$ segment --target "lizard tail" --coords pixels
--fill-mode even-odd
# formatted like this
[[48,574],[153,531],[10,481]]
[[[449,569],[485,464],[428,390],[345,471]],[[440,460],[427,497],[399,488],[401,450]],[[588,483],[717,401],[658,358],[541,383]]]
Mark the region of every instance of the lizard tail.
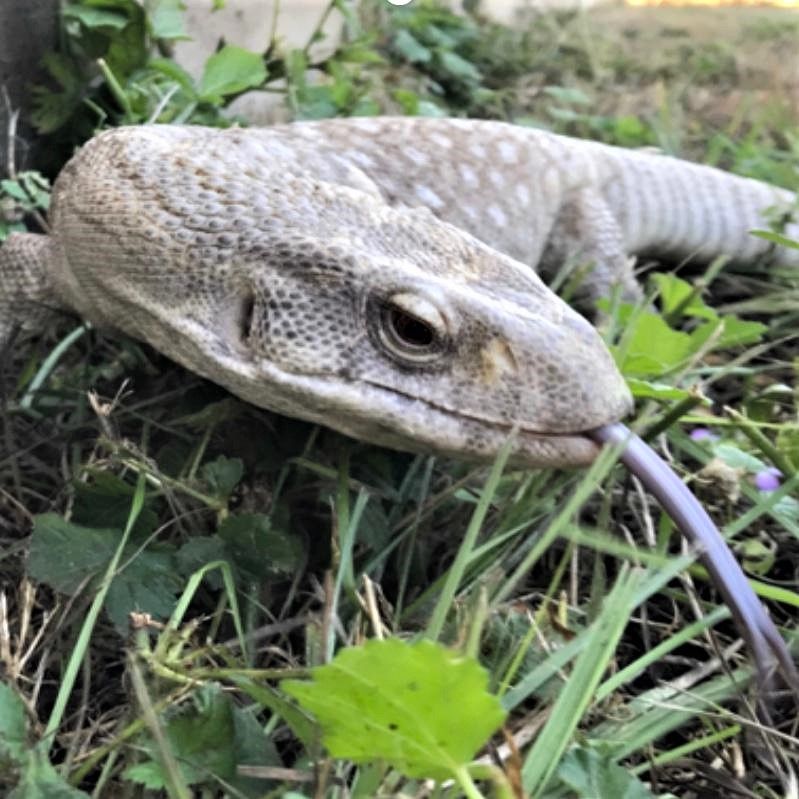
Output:
[[0,346],[17,330],[40,330],[55,310],[56,296],[50,277],[50,270],[53,242],[49,236],[29,233],[12,233],[4,243],[0,244]]

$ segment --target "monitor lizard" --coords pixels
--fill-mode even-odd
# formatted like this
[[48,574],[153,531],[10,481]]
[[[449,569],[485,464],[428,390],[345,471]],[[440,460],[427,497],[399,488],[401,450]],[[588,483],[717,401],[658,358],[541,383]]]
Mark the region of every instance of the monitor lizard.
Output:
[[[546,287],[539,276],[574,258],[593,265],[586,286],[592,298],[607,296],[616,285],[625,298],[639,299],[631,255],[709,260],[721,254],[745,264],[763,256],[799,266],[799,251],[771,246],[747,231],[766,226],[768,208],[789,212],[797,200],[787,191],[666,156],[633,151],[496,122],[448,119],[366,118],[297,123],[265,129],[225,129],[157,125],[111,129],[89,141],[65,167],[54,185],[49,234],[13,234],[0,249],[0,342],[20,326],[37,329],[54,309],[63,308],[147,342],[178,362],[259,406],[336,428],[346,434],[392,447],[472,458],[492,458],[515,430],[513,457],[519,464],[574,467],[592,462],[604,440],[622,435],[616,422],[631,410],[631,395],[600,336],[590,324]],[[776,657],[793,686],[799,682],[786,648],[729,552],[718,558],[723,542],[712,529],[697,536],[717,548],[706,557],[754,650],[761,675],[770,675]],[[799,226],[788,222],[785,233],[797,237]]]
[[[49,235],[12,234],[0,250],[0,340],[17,324],[36,328],[49,308],[62,307],[148,342],[178,362],[259,406],[336,428],[346,434],[395,448],[477,458],[493,457],[513,426],[518,428],[514,458],[529,465],[585,465],[599,449],[583,432],[619,419],[631,410],[631,396],[603,342],[591,325],[545,286],[536,271],[550,272],[571,257],[593,264],[587,283],[593,297],[606,296],[617,283],[625,297],[639,297],[630,255],[712,258],[722,253],[745,262],[765,254],[770,245],[747,232],[763,225],[765,208],[793,203],[791,192],[662,155],[631,151],[499,122],[387,117],[303,122],[257,130],[158,125],[109,129],[88,142],[63,169],[54,186]],[[799,252],[780,250],[781,261],[799,264]]]

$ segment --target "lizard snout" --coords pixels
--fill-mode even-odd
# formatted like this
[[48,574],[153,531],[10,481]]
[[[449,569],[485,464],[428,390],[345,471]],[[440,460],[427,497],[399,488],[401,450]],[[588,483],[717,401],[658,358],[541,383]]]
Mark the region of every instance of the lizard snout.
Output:
[[583,318],[564,304],[554,314],[516,317],[507,314],[483,340],[476,357],[462,361],[474,364],[473,384],[482,387],[476,394],[475,412],[493,413],[500,423],[519,423],[524,430],[553,435],[582,432],[624,418],[632,409],[632,398],[626,383],[598,332]]

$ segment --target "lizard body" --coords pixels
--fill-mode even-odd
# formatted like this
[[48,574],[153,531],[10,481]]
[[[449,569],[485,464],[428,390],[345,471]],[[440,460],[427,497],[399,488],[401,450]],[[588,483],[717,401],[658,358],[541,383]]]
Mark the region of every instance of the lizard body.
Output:
[[[604,297],[617,282],[626,296],[637,296],[630,255],[647,254],[709,259],[722,253],[746,262],[765,254],[769,246],[746,232],[764,225],[764,209],[793,203],[792,193],[664,156],[634,152],[495,122],[405,118],[329,120],[258,129],[151,126],[110,130],[90,141],[65,167],[54,186],[50,235],[16,234],[0,249],[0,339],[16,324],[40,325],[42,308],[60,305],[96,323],[120,328],[256,405],[321,423],[388,447],[490,458],[517,426],[516,459],[534,465],[578,465],[591,461],[598,449],[583,433],[621,418],[630,409],[630,394],[596,331],[543,285],[534,270],[553,270],[569,258],[592,262],[589,291]],[[799,254],[785,250],[775,253],[784,263],[799,263]]]

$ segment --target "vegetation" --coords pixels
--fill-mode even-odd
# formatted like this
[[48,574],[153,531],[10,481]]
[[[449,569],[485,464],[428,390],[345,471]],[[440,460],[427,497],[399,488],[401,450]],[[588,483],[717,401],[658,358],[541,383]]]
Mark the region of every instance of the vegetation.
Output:
[[[481,796],[520,797],[776,796],[792,783],[798,750],[792,718],[764,728],[746,700],[750,665],[704,573],[685,555],[670,521],[607,456],[583,473],[506,469],[504,453],[487,468],[383,450],[244,404],[136,342],[64,319],[56,330],[4,351],[0,510],[2,590],[0,594],[0,783],[9,797],[276,797]],[[780,56],[796,42],[785,16],[747,9],[719,11],[711,32],[664,10],[654,25],[633,11],[539,16],[511,29],[451,13],[422,0],[401,8],[334,1],[329,12],[345,16],[349,36],[326,56],[273,43],[264,54],[223,43],[194,78],[169,56],[184,31],[180,0],[75,0],[63,12],[63,48],[46,60],[53,84],[37,88],[33,122],[60,160],[99,127],[153,121],[230,125],[230,103],[252,88],[281,94],[292,117],[388,113],[491,116],[630,146],[654,146],[788,186],[799,186],[799,115],[780,73]],[[731,540],[776,621],[790,631],[797,614],[799,420],[796,347],[799,290],[796,275],[761,270],[738,276],[720,261],[704,272],[653,270],[648,278],[657,310],[608,307],[605,335],[639,400],[638,426],[691,482]],[[0,181],[0,239],[47,209],[47,180],[35,171]],[[731,45],[713,38],[721,19]]]

